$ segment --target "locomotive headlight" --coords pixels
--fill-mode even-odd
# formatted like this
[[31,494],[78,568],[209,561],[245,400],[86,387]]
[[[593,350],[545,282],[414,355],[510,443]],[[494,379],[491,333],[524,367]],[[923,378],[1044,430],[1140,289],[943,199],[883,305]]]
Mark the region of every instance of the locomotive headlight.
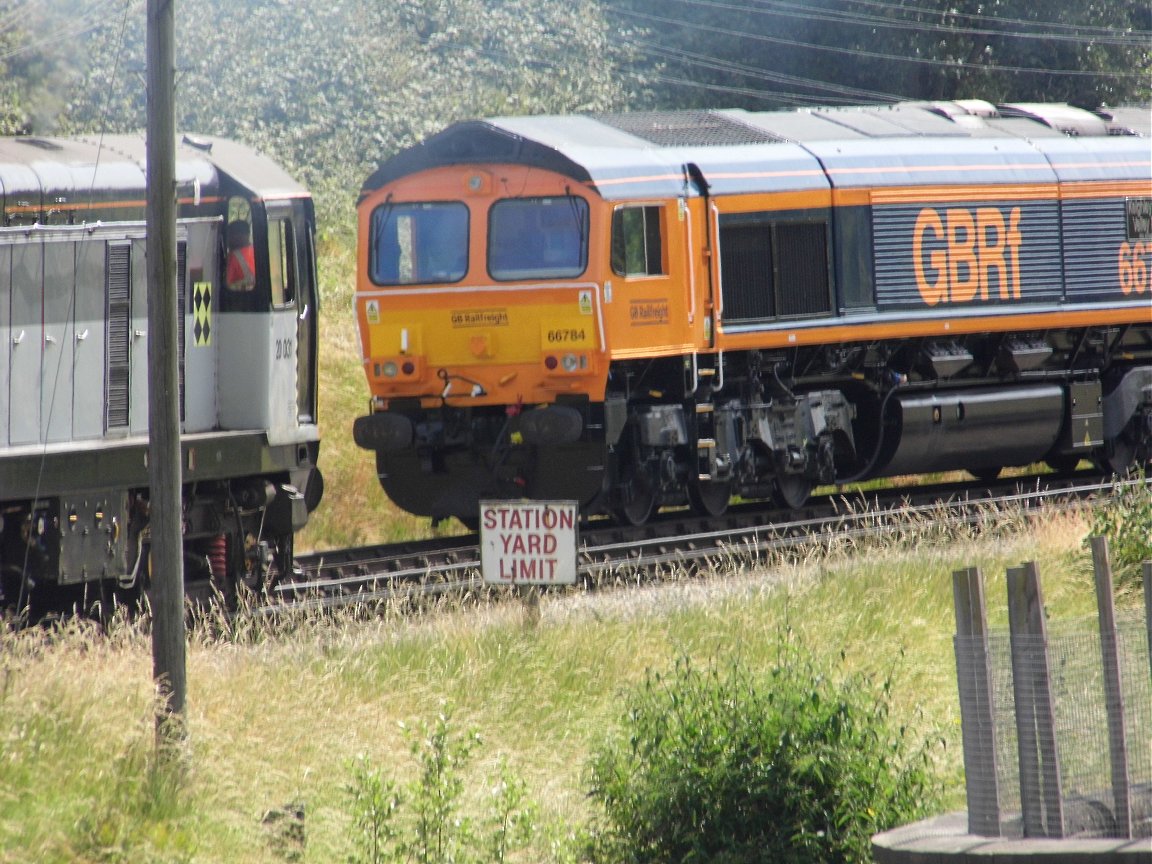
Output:
[[395,378],[399,371],[396,363],[391,361],[383,363],[382,370],[384,377],[391,378]]
[[574,354],[565,354],[561,361],[564,371],[569,372],[575,372],[579,367],[579,358]]

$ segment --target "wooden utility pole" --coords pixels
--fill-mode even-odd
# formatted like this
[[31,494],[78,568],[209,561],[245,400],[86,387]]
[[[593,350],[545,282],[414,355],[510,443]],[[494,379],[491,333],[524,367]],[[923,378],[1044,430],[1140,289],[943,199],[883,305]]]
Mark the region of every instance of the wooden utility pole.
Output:
[[174,91],[174,0],[147,0],[147,208],[149,423],[150,512],[154,679],[159,699],[156,719],[158,744],[183,739],[185,732],[186,662],[181,496],[182,478],[180,453],[176,249],[176,205]]

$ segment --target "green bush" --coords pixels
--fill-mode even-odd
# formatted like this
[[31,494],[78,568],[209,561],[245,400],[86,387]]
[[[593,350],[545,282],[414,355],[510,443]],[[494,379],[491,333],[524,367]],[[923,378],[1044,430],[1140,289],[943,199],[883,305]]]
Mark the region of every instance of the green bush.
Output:
[[903,728],[892,729],[887,703],[892,681],[879,683],[858,674],[836,679],[786,634],[772,667],[758,675],[738,664],[701,670],[682,659],[668,675],[651,673],[632,696],[626,719],[626,738],[608,743],[595,755],[591,767],[591,795],[601,809],[589,857],[603,862],[697,862],[701,864],[870,862],[870,837],[877,832],[920,817],[930,809],[939,791],[928,766],[929,744],[908,742]]
[[1142,561],[1152,561],[1152,488],[1144,470],[1138,469],[1129,479],[1135,482],[1117,484],[1113,496],[1101,500],[1093,512],[1091,536],[1102,536],[1108,540],[1109,558],[1112,565],[1114,581],[1117,586],[1138,589],[1142,584]]

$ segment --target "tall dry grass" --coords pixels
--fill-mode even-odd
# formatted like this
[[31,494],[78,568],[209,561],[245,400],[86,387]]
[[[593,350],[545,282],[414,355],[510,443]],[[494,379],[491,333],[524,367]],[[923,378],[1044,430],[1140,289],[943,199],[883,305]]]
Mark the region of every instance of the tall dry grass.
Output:
[[[0,862],[191,861],[266,862],[302,851],[301,861],[344,861],[350,851],[348,786],[352,764],[362,753],[401,782],[412,777],[412,759],[402,727],[416,728],[449,706],[459,730],[478,729],[484,740],[468,776],[470,795],[478,803],[502,758],[527,784],[547,831],[536,839],[529,861],[568,861],[561,838],[589,816],[582,775],[590,752],[621,722],[621,694],[652,669],[666,669],[679,657],[721,660],[737,658],[749,669],[768,663],[777,631],[790,625],[818,656],[844,654],[848,669],[894,675],[893,716],[948,743],[938,758],[954,805],[962,806],[959,723],[952,655],[951,571],[979,565],[987,576],[992,619],[1003,620],[1003,571],[1025,560],[1039,561],[1052,617],[1082,616],[1092,609],[1091,583],[1080,546],[1089,521],[1078,511],[1041,517],[1011,517],[1008,529],[947,539],[930,520],[893,538],[755,565],[733,553],[708,574],[617,592],[546,594],[533,627],[516,601],[492,601],[404,615],[384,608],[374,618],[351,612],[226,627],[195,626],[188,651],[188,744],[184,771],[172,776],[153,762],[149,634],[141,624],[116,620],[104,635],[78,623],[57,631],[0,635]],[[304,846],[286,848],[272,813],[303,805]]]

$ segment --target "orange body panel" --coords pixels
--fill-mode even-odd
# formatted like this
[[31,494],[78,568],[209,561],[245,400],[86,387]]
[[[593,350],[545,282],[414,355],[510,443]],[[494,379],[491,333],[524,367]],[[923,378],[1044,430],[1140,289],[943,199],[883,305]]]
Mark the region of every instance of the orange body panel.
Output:
[[[609,268],[609,231],[614,204],[561,175],[521,166],[488,165],[432,169],[380,189],[361,201],[358,259],[361,284],[355,301],[365,369],[373,396],[383,400],[419,397],[429,406],[446,397],[450,404],[533,404],[553,402],[559,394],[581,393],[594,400],[603,399],[610,362],[617,360],[866,341],[887,338],[941,337],[995,330],[1010,331],[1149,323],[1152,307],[1119,306],[1105,309],[1032,312],[1005,308],[909,314],[902,320],[890,314],[875,322],[847,322],[843,318],[775,323],[747,332],[725,333],[722,318],[716,321],[716,290],[720,277],[710,250],[717,247],[716,218],[723,213],[812,210],[885,203],[939,205],[988,199],[1025,200],[1146,194],[1140,183],[1082,183],[1063,186],[921,187],[836,190],[630,202],[662,208],[665,227],[662,275],[620,277]],[[487,208],[499,198],[568,194],[584,197],[590,209],[589,264],[581,277],[563,281],[495,282],[487,272]],[[367,284],[369,219],[374,208],[387,201],[462,201],[468,206],[472,223],[468,269],[462,281],[450,284],[383,287]],[[441,370],[462,378],[454,385],[438,376]],[[400,371],[393,378],[384,374],[390,363]],[[544,364],[550,356],[558,359],[552,370]]]
[[[359,205],[358,291],[355,306],[366,374],[373,396],[383,400],[418,397],[433,405],[446,395],[450,404],[532,404],[553,402],[559,394],[578,393],[602,400],[611,359],[679,355],[699,349],[704,332],[703,313],[691,290],[704,263],[700,256],[692,259],[693,231],[704,232],[701,202],[690,208],[662,201],[668,226],[672,226],[664,252],[664,276],[625,277],[614,274],[607,265],[612,206],[564,176],[517,166],[441,168],[405,179],[364,198]],[[486,270],[488,206],[513,194],[517,197],[577,195],[588,201],[590,214],[589,263],[581,277],[558,281],[495,281]],[[374,209],[386,202],[462,201],[468,206],[471,226],[468,270],[460,281],[445,285],[379,286],[368,283],[370,218]],[[459,378],[455,385],[440,377],[442,372]]]

